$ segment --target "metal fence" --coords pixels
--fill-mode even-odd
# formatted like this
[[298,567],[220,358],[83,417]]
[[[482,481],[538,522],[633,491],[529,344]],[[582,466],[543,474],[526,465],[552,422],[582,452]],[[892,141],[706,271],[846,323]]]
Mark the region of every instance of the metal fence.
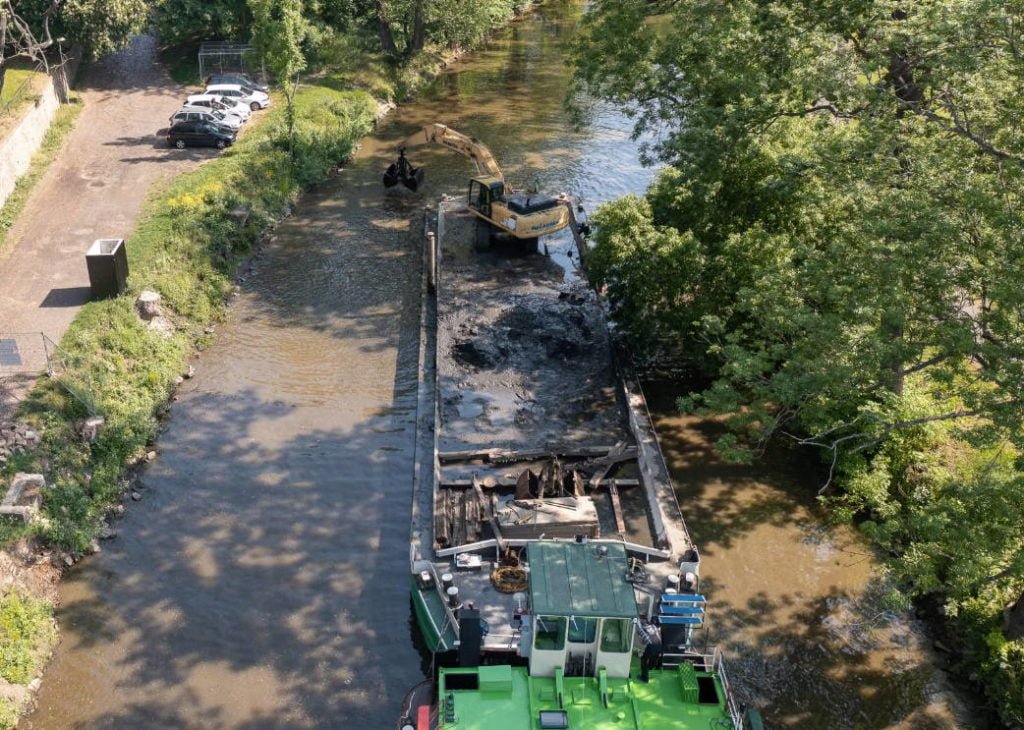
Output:
[[198,58],[200,79],[204,82],[211,73],[240,72],[265,77],[265,71],[262,63],[251,44],[223,42],[203,42],[200,47]]
[[97,415],[97,405],[88,369],[83,362],[72,359],[42,332],[26,333],[0,333],[0,405],[10,408],[23,399],[39,376],[49,376],[84,406],[90,415]]

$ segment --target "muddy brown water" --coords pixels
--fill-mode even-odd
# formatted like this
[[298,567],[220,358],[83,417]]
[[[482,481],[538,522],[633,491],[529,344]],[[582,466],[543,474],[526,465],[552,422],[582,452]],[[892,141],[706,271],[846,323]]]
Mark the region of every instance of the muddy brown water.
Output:
[[811,452],[777,450],[751,466],[728,463],[715,453],[714,442],[726,431],[720,420],[679,414],[674,402],[687,388],[660,378],[646,385],[661,443],[691,532],[702,553],[702,589],[711,600],[710,640],[725,648],[731,676],[739,697],[761,709],[767,727],[932,730],[977,727],[971,696],[959,690],[942,668],[942,658],[934,652],[925,626],[906,612],[891,610],[884,598],[887,591],[877,557],[863,537],[847,526],[830,526],[814,498],[824,479],[819,459]]
[[[646,188],[653,173],[641,166],[625,117],[600,107],[575,131],[563,106],[568,78],[562,54],[582,11],[579,3],[556,0],[444,74],[417,102],[398,110],[364,146],[342,175],[304,200],[256,262],[213,345],[197,362],[198,374],[183,386],[160,441],[160,456],[144,476],[141,503],[130,503],[115,540],[74,569],[62,585],[62,639],[25,728],[391,728],[404,690],[421,678],[425,663],[415,641],[406,581],[415,406],[420,264],[417,234],[424,204],[463,190],[471,170],[467,160],[437,149],[412,149],[409,156],[428,167],[423,194],[381,190],[380,176],[397,146],[423,124],[441,120],[488,142],[513,182],[578,193],[590,204]],[[735,634],[736,683],[750,699],[769,708],[770,724],[804,727],[883,727],[914,712],[928,694],[892,671],[886,655],[835,653],[809,667],[802,659],[820,652],[818,636],[798,629],[817,615],[801,613],[870,582],[870,557],[854,572],[832,568],[833,554],[803,539],[819,533],[820,518],[805,508],[800,487],[711,469],[698,425],[680,421],[663,402],[659,421],[677,477],[693,532],[705,546],[710,591],[724,609],[721,624]],[[859,560],[836,547],[835,560]],[[870,664],[869,685],[855,673]],[[688,494],[695,472],[703,486]],[[551,252],[565,256],[564,241]]]

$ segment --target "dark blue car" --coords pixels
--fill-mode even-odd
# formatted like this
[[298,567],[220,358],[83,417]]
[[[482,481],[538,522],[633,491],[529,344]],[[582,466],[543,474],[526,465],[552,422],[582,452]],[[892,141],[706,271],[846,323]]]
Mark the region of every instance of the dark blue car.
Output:
[[204,121],[184,121],[176,123],[169,128],[166,137],[169,145],[182,149],[188,146],[211,146],[221,149],[231,145],[237,137],[235,133],[220,126]]

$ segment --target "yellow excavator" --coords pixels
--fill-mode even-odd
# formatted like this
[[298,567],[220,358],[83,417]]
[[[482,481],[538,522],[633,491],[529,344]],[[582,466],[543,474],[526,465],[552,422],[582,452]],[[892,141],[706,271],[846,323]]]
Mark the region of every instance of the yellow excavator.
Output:
[[[571,201],[564,196],[556,197],[515,191],[505,180],[503,172],[488,147],[479,141],[439,123],[423,127],[426,143],[436,143],[470,158],[476,167],[477,175],[469,181],[467,204],[471,213],[484,223],[477,228],[477,246],[485,247],[495,229],[519,239],[534,242],[541,235],[553,233],[569,226],[572,221]],[[422,185],[424,174],[423,167],[415,168],[405,156],[405,147],[400,147],[398,160],[389,167],[383,177],[384,186],[390,188],[400,183],[414,191]]]

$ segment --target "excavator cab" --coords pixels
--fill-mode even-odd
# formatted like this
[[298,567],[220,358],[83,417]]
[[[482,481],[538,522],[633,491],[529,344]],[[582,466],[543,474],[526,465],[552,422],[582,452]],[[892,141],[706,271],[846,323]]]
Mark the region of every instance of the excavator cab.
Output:
[[481,176],[470,180],[467,205],[489,219],[492,214],[492,202],[504,200],[505,187],[503,181],[497,178],[488,176]]

